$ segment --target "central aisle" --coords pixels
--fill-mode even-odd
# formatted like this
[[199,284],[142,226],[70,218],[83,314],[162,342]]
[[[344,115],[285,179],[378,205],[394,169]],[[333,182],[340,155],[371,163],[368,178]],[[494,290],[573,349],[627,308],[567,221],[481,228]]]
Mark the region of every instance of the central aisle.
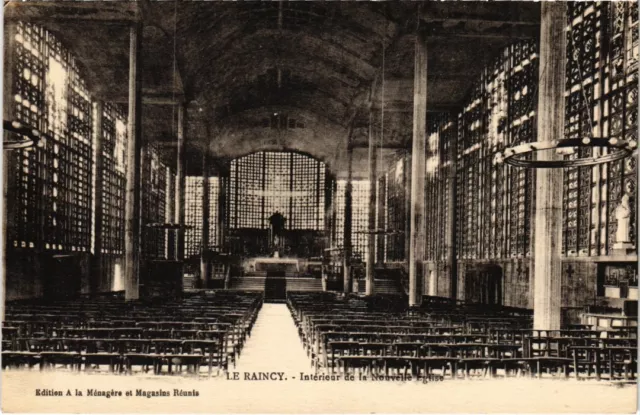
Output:
[[247,341],[238,362],[236,369],[229,369],[241,372],[265,372],[276,371],[294,375],[312,370],[311,360],[306,356],[294,322],[289,310],[285,304],[271,304],[267,303],[262,306],[250,337]]

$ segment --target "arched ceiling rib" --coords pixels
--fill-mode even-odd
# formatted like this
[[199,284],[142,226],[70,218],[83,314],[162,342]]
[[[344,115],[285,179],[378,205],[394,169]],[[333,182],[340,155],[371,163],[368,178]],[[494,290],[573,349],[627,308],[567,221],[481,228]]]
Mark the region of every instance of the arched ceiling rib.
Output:
[[[304,92],[316,92],[320,107],[337,108],[335,102],[347,104],[374,80],[378,72],[381,50],[390,44],[400,31],[400,26],[384,15],[384,7],[358,7],[358,13],[353,13],[353,6],[318,6],[295,2],[291,3],[269,3],[237,4],[223,10],[205,9],[201,3],[178,12],[177,32],[181,61],[191,89],[200,93],[202,99],[216,109],[230,107],[240,113],[244,108],[239,104],[245,101],[250,109],[256,106],[250,93],[243,97],[243,92],[251,91],[269,92],[265,104],[294,104],[291,90],[302,86]],[[298,80],[290,84],[275,81],[272,86],[259,85],[267,72],[287,71],[289,78]],[[333,112],[337,123],[344,123],[345,113]],[[203,24],[189,25],[195,19]],[[308,101],[308,95],[303,93],[299,96]]]

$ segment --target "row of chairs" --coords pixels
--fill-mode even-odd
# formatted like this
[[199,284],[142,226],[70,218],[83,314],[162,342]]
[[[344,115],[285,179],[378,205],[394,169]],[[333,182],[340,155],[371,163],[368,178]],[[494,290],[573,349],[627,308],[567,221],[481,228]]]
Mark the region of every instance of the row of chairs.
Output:
[[[454,378],[479,374],[493,376],[501,372],[505,377],[514,374],[536,376],[551,375],[630,380],[636,378],[637,342],[635,334],[627,330],[602,331],[585,326],[549,331],[531,329],[530,315],[509,310],[506,315],[494,308],[493,314],[477,313],[477,307],[467,308],[471,314],[454,322],[450,319],[440,317],[439,313],[450,313],[451,305],[438,303],[432,308],[425,307],[418,311],[408,310],[405,314],[364,307],[349,297],[320,295],[310,293],[289,293],[288,304],[299,331],[301,341],[317,370],[350,372],[357,371],[381,375],[410,373],[414,376],[426,376],[438,371],[442,375]],[[456,315],[466,308],[457,303]]]
[[124,339],[120,340],[106,339],[48,339],[37,338],[18,340],[26,346],[18,350],[3,351],[2,368],[25,366],[31,368],[38,366],[42,370],[61,366],[76,370],[94,371],[104,364],[111,373],[133,373],[133,366],[138,366],[146,373],[152,366],[154,374],[160,374],[165,363],[170,374],[174,365],[180,373],[183,366],[187,369],[187,373],[198,374],[203,366],[208,369],[208,375],[212,374],[214,369],[227,371],[229,362],[224,340],[206,340],[144,339]]
[[156,304],[139,301],[134,302],[114,301],[93,303],[89,300],[49,304],[9,303],[3,324],[2,361],[3,368],[20,368],[61,369],[94,371],[106,366],[111,373],[182,373],[199,374],[204,367],[209,375],[228,370],[230,364],[235,365],[246,339],[250,334],[262,304],[262,294],[236,291],[218,291],[213,293],[201,293]]

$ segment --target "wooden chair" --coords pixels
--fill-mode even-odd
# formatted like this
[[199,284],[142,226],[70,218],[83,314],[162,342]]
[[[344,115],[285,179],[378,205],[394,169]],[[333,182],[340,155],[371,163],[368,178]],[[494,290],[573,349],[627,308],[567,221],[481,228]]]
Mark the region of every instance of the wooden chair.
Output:
[[603,349],[592,346],[572,346],[570,348],[572,355],[572,367],[575,378],[580,379],[582,375],[586,373],[586,377],[590,378],[593,372],[597,380],[601,380],[601,361],[603,357]]
[[143,372],[148,373],[151,367],[154,374],[158,374],[161,361],[158,354],[150,352],[151,346],[151,340],[143,339],[119,339],[117,343],[122,357],[122,363],[126,374],[133,374],[133,368],[139,366]]
[[200,363],[203,362],[207,364],[208,370],[208,376],[212,376],[212,370],[215,365],[219,373],[221,371],[227,371],[228,369],[226,365],[225,353],[223,348],[223,344],[218,341],[212,340],[185,340],[184,343],[185,351],[194,355],[196,354],[202,357],[198,363],[198,365],[195,369],[195,373],[199,372]]
[[21,350],[4,351],[3,349],[2,354],[2,369],[11,368],[20,368],[25,366],[30,369],[37,365],[40,366],[41,360],[40,354],[37,352],[33,352]]
[[330,367],[331,372],[333,373],[337,367],[337,362],[339,357],[346,356],[353,356],[358,355],[360,350],[360,346],[358,342],[352,341],[328,341],[327,354],[329,358],[324,360],[325,367]]

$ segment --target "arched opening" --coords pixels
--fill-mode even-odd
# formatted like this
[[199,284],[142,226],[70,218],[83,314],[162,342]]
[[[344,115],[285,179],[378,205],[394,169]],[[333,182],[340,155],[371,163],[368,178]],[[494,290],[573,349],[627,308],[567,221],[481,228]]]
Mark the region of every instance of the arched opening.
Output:
[[324,247],[325,215],[328,204],[328,191],[331,178],[325,163],[308,155],[291,151],[280,152],[260,151],[232,160],[229,169],[228,203],[227,220],[229,232],[228,242],[231,253],[246,257],[268,256],[306,258],[320,258]]

